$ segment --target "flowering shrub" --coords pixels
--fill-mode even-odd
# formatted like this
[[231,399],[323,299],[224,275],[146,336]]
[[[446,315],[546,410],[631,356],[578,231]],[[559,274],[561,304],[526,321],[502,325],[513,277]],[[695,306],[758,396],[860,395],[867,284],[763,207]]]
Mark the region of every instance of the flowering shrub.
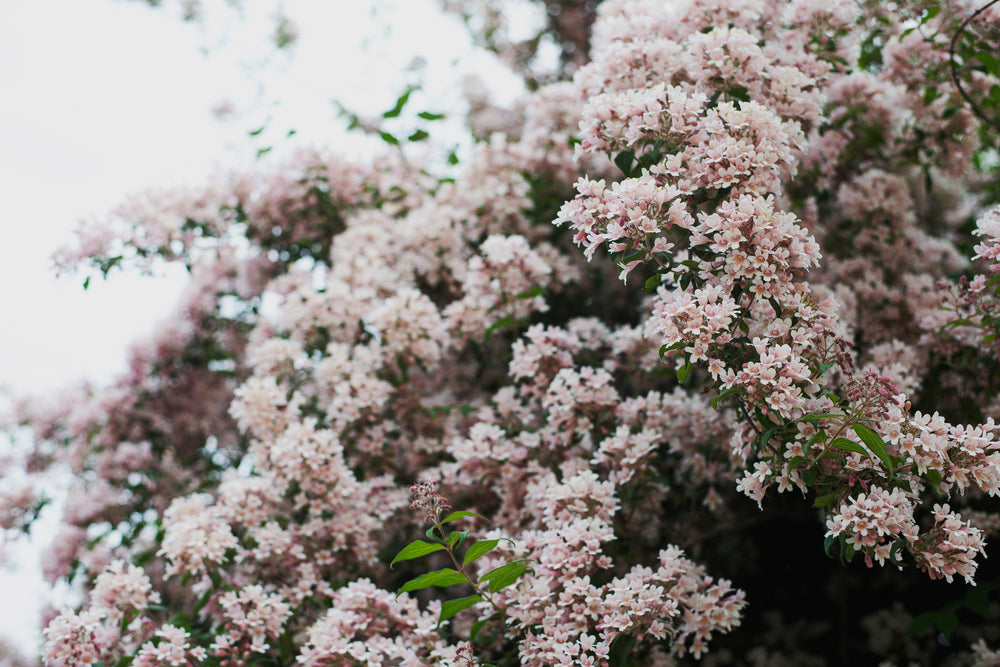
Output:
[[[201,191],[140,196],[56,256],[61,269],[149,268],[153,261],[183,262],[192,284],[172,322],[132,352],[130,372],[110,387],[83,391],[50,405],[25,401],[17,415],[35,443],[22,467],[37,476],[58,465],[74,472],[61,532],[47,555],[47,575],[79,586],[87,600],[48,623],[43,659],[50,665],[439,664],[443,665],[826,664],[825,657],[994,664],[998,609],[984,558],[1000,528],[1000,341],[1000,208],[997,204],[1000,63],[975,48],[994,39],[998,14],[957,3],[858,3],[605,0],[587,40],[548,23],[559,44],[590,44],[589,61],[572,52],[573,79],[543,85],[519,107],[510,135],[484,139],[454,179],[400,145],[364,166],[303,152],[275,170],[236,175]],[[29,529],[41,500],[22,484],[3,498],[4,529]],[[910,612],[886,610],[885,598],[919,614],[867,648],[843,639]],[[817,615],[779,594],[798,585],[800,595],[826,596]],[[926,580],[980,584],[961,595]],[[851,587],[886,591],[850,603]],[[830,563],[808,559],[824,550],[845,564]]]

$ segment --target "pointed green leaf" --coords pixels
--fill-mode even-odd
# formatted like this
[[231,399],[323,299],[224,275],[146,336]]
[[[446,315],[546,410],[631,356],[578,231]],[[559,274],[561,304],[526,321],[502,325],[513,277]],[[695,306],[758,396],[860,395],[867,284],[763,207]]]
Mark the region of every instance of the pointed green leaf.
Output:
[[438,627],[445,621],[449,619],[459,612],[464,610],[474,605],[483,599],[479,594],[447,601],[442,604],[439,616]]
[[725,399],[741,390],[736,387],[731,387],[724,390],[717,395],[711,402],[713,409],[718,410],[720,405]]
[[940,485],[942,481],[942,476],[940,472],[934,469],[930,469],[925,473],[924,477],[931,486],[936,492],[941,492]]
[[383,118],[394,118],[399,116],[408,101],[410,96],[414,89],[409,87],[408,87],[406,91],[397,99],[393,108],[383,113]]
[[683,348],[687,345],[686,341],[681,340],[670,345],[664,345],[660,347],[659,354],[661,361],[667,352],[668,352]]
[[528,289],[518,294],[516,298],[519,299],[528,299],[546,295],[545,294],[545,290],[541,286],[535,285]]
[[902,559],[902,554],[906,546],[905,540],[895,540],[892,544],[892,546],[890,550],[889,561],[899,569],[901,570],[906,566]]
[[926,612],[914,618],[906,632],[906,634],[911,636],[932,628],[935,624],[936,616],[936,612]]
[[444,545],[430,543],[420,540],[416,540],[402,549],[396,556],[389,565],[391,570],[397,562],[417,558],[444,549]]
[[463,531],[454,531],[449,534],[447,540],[448,545],[455,548],[461,547],[470,532],[468,529]]
[[870,453],[866,450],[860,444],[846,438],[838,437],[831,442],[830,446],[843,451],[847,451],[862,454],[871,459]]
[[821,363],[817,365],[817,370],[816,372],[818,377],[822,376],[825,372],[835,365],[831,363]]
[[812,435],[807,441],[804,446],[804,449],[807,449],[817,442],[826,442],[827,434],[823,431],[819,431]]
[[405,583],[397,592],[397,596],[403,593],[426,588],[433,586],[444,587],[467,582],[466,578],[462,574],[455,570],[450,568],[446,568],[422,575]]
[[678,383],[684,384],[688,378],[690,374],[692,366],[689,361],[676,371]]
[[466,552],[463,559],[463,565],[470,563],[492,550],[499,544],[499,539],[486,540],[478,541],[471,545]]
[[461,510],[452,512],[441,521],[442,524],[450,522],[467,517],[476,517],[482,519],[488,523],[490,523],[488,519],[482,515],[474,512]]
[[491,593],[496,592],[514,583],[528,568],[525,562],[531,559],[518,559],[494,569],[484,575],[480,579],[480,583],[488,582]]
[[395,136],[390,133],[384,131],[380,131],[379,134],[382,140],[391,145],[399,145],[399,140]]
[[834,543],[838,541],[838,536],[831,535],[827,535],[824,540],[824,551],[826,555],[830,558],[834,558],[834,555],[830,552],[830,548]]
[[417,114],[418,117],[424,120],[431,121],[444,119],[446,114],[440,113],[435,113],[424,111]]
[[801,416],[797,421],[802,420],[808,420],[829,419],[843,417],[843,414],[833,413],[812,413]]
[[826,506],[832,503],[840,494],[840,492],[837,492],[817,497],[813,504],[813,508],[821,508]]
[[949,640],[951,635],[958,626],[958,619],[956,613],[949,611],[940,611],[936,617],[936,624],[938,629],[944,636],[946,642]]
[[854,431],[868,447],[885,465],[892,475],[894,468],[893,461],[886,450],[886,446],[882,439],[871,429],[866,425],[858,423],[851,425]]
[[625,150],[614,158],[615,163],[627,178],[628,177],[632,176],[632,165],[634,158],[634,151],[630,150]]
[[479,634],[483,627],[489,622],[502,617],[501,612],[495,612],[489,617],[476,621],[471,627],[469,635],[470,640],[479,643],[484,643],[479,637]]

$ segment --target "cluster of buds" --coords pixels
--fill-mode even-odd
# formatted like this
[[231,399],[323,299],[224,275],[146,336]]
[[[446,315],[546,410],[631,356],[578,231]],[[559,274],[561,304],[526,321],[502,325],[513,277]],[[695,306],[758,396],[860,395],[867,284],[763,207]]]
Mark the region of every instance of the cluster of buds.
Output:
[[410,505],[411,510],[424,511],[424,519],[426,523],[436,524],[440,523],[443,514],[453,509],[444,496],[437,492],[437,481],[430,481],[417,483],[410,487],[412,501]]

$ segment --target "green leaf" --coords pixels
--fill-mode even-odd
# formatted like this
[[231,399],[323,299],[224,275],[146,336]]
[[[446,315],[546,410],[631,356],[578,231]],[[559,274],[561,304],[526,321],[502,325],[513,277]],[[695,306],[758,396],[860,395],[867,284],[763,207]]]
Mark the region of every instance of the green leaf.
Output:
[[457,599],[447,601],[442,604],[439,616],[438,627],[445,621],[449,619],[459,612],[464,610],[483,600],[483,598],[477,594]]
[[449,534],[447,538],[447,542],[449,546],[456,548],[460,547],[464,543],[469,533],[469,529],[462,531],[454,531]]
[[943,634],[945,639],[949,639],[951,635],[958,626],[957,614],[949,611],[947,612],[940,612],[937,614],[936,623],[938,629]]
[[467,517],[474,517],[482,519],[488,523],[490,521],[484,516],[475,512],[460,510],[462,511],[455,511],[446,516],[441,522],[443,524]]
[[405,583],[397,592],[397,596],[403,593],[435,586],[440,587],[445,587],[467,582],[466,578],[459,572],[450,568],[446,568],[422,575]]
[[644,289],[647,293],[652,292],[660,285],[661,281],[661,274],[657,273],[647,279],[644,286]]
[[679,383],[684,384],[690,375],[692,366],[688,360],[682,367],[677,370],[677,379]]
[[484,333],[484,339],[488,340],[496,330],[515,324],[512,319],[508,317],[503,317],[486,329]]
[[435,113],[424,111],[417,114],[418,117],[424,120],[431,121],[440,120],[445,118],[445,114],[441,113]]
[[971,57],[974,58],[982,63],[986,72],[995,76],[1000,74],[1000,59],[988,51],[984,49],[982,50],[976,50]]
[[846,539],[841,542],[841,563],[851,563],[856,553],[856,550],[853,545],[849,544]]
[[889,483],[890,489],[895,488],[899,488],[909,493],[912,493],[912,489],[909,480],[905,479],[897,478],[890,478]]
[[906,632],[906,634],[912,636],[934,627],[937,614],[934,612],[926,612],[914,618]]
[[838,536],[829,535],[824,538],[824,553],[830,558],[834,557],[830,551],[830,547],[839,540]]
[[486,540],[478,541],[471,545],[466,552],[463,559],[463,565],[469,564],[483,555],[494,549],[499,543],[499,539]]
[[483,583],[488,582],[490,591],[492,593],[496,592],[514,583],[528,568],[525,562],[531,559],[518,559],[494,569],[482,576],[478,582]]
[[714,409],[718,410],[720,405],[725,399],[734,394],[740,391],[740,389],[736,387],[731,387],[719,393],[716,397],[712,399],[711,404]]
[[408,101],[410,96],[414,89],[412,87],[408,87],[404,93],[397,99],[393,108],[383,113],[383,118],[394,118],[399,116]]
[[806,450],[807,449],[817,442],[826,442],[827,434],[823,431],[819,431],[813,434],[806,442],[802,449]]
[[399,145],[399,140],[393,135],[389,133],[384,131],[380,131],[379,134],[383,141],[391,145]]
[[989,583],[984,586],[968,587],[963,598],[962,603],[965,607],[985,620],[989,620],[989,615],[990,597],[989,592],[992,587]]
[[924,476],[925,479],[934,490],[939,493],[941,492],[940,487],[942,480],[942,476],[940,472],[933,469],[929,469]]
[[686,347],[687,343],[683,340],[674,343],[668,346],[666,345],[661,346],[659,353],[660,359],[662,360],[667,352],[677,350]]
[[819,394],[819,398],[825,397],[829,397],[835,404],[840,402],[840,397],[829,390],[824,390]]
[[481,643],[485,640],[480,640],[478,636],[482,628],[491,621],[502,617],[501,612],[495,612],[489,617],[479,620],[472,625],[469,635],[469,639],[474,642]]
[[545,295],[545,290],[541,286],[535,285],[528,289],[518,294],[516,298],[520,300],[526,299],[533,298]]
[[417,142],[422,141],[426,139],[430,136],[428,132],[418,129],[409,135],[407,139],[411,142]]
[[632,176],[632,164],[634,160],[634,150],[626,150],[619,154],[614,159],[615,163],[627,178]]
[[207,605],[211,598],[214,592],[214,588],[211,588],[206,591],[199,597],[195,603],[193,608],[195,612],[199,612]]
[[830,446],[839,450],[857,453],[864,455],[869,458],[871,458],[871,454],[860,445],[860,444],[846,438],[838,437],[831,442]]
[[416,540],[402,549],[391,562],[389,566],[391,570],[397,562],[414,559],[446,548],[441,544],[436,544],[425,542],[421,540]]
[[904,567],[902,562],[901,554],[905,547],[905,542],[902,540],[895,540],[891,546],[889,558],[890,562],[900,568]]
[[774,425],[764,431],[759,440],[761,449],[766,448],[779,429],[779,425]]
[[817,497],[813,504],[813,508],[821,508],[826,506],[832,503],[840,494],[839,492],[832,493]]
[[854,431],[868,447],[886,466],[892,476],[894,472],[894,464],[892,458],[887,452],[885,443],[875,432],[866,425],[858,423],[851,425]]

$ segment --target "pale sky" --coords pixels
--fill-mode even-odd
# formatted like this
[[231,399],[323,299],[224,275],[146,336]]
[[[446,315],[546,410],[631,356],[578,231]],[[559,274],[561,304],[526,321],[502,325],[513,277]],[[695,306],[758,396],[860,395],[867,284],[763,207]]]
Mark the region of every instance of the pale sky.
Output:
[[[124,369],[126,347],[168,313],[182,286],[181,272],[157,279],[121,274],[107,283],[95,279],[84,293],[81,277],[54,279],[48,256],[69,239],[78,220],[99,217],[129,194],[153,185],[197,184],[218,168],[253,164],[256,148],[294,128],[297,141],[339,146],[349,155],[357,155],[365,145],[342,134],[332,101],[336,98],[365,113],[388,110],[403,88],[403,71],[417,55],[427,60],[425,93],[436,111],[461,112],[457,83],[465,73],[477,72],[511,97],[518,85],[496,62],[473,52],[463,28],[455,19],[440,17],[432,0],[251,0],[245,4],[257,13],[238,23],[223,12],[203,29],[180,22],[170,1],[159,11],[129,0],[4,0],[0,34],[0,189],[5,211],[0,222],[0,383],[17,393],[47,394],[83,377],[102,383]],[[15,563],[0,574],[2,598],[19,603],[0,605],[0,631],[29,653],[35,653],[37,615],[46,595],[35,565],[37,545],[7,547]],[[263,47],[277,5],[301,27],[301,38],[290,56]],[[227,122],[219,122],[210,111],[222,102],[232,102],[238,113]],[[247,132],[267,123],[268,132],[252,141]],[[222,0],[205,0],[206,7]]]

